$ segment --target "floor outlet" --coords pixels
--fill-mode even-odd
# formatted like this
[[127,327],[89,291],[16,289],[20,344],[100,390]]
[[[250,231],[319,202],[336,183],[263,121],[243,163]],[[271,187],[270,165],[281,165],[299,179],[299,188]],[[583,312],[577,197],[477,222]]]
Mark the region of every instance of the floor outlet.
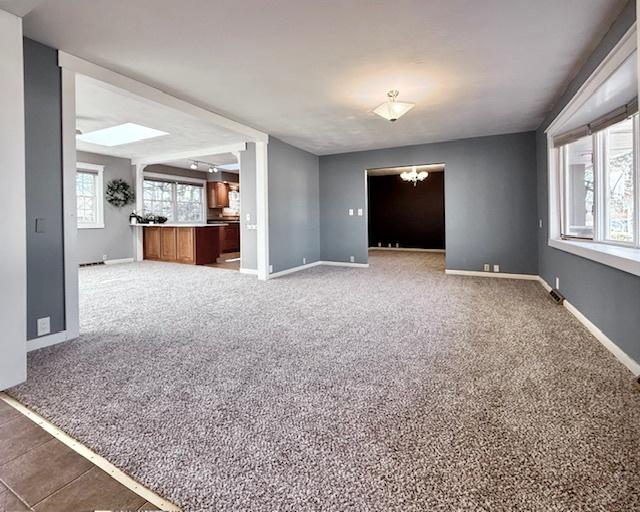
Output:
[[42,336],[46,335],[50,333],[50,317],[46,317],[42,318],[37,319],[37,336]]
[[493,268],[493,272],[497,273],[500,272],[500,266],[498,265],[494,265]]

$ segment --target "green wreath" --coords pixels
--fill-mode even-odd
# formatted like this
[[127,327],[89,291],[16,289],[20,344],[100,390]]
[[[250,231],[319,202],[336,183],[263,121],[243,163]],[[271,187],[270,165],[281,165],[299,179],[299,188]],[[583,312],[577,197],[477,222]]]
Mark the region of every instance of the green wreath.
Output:
[[112,205],[120,208],[134,202],[135,198],[135,194],[130,185],[124,179],[113,179],[107,184],[106,193],[106,200]]

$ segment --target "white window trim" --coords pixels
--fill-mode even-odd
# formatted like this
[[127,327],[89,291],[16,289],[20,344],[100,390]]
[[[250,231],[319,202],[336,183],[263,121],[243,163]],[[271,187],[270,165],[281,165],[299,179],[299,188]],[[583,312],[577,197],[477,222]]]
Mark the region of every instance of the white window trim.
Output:
[[[600,64],[546,130],[548,155],[548,246],[636,275],[640,276],[640,248],[622,244],[601,241],[567,240],[561,238],[562,215],[561,210],[563,189],[559,161],[561,153],[553,144],[553,139],[562,132],[563,126],[608,78],[638,47],[638,35],[635,22],[609,54]],[[640,169],[636,136],[636,154],[635,179],[636,193],[640,194]],[[636,208],[635,217],[635,228],[636,240],[640,245],[640,208]],[[603,226],[594,226],[596,236],[600,236]],[[596,201],[601,199],[596,197]]]
[[[183,177],[161,173],[147,172],[143,172],[143,187],[145,178],[153,178],[172,183],[180,182],[187,183],[199,184],[203,186],[202,217],[202,223],[207,224],[207,212],[208,208],[207,201],[207,180],[203,179],[188,177]],[[170,222],[170,224],[193,224],[193,221],[178,221],[177,218]],[[175,207],[175,196],[173,200]]]
[[77,225],[78,229],[102,229],[105,227],[104,222],[104,184],[103,182],[104,166],[102,165],[78,162],[76,165],[76,171],[89,171],[97,174],[96,183],[96,213],[97,217],[95,223],[85,224],[78,223]]

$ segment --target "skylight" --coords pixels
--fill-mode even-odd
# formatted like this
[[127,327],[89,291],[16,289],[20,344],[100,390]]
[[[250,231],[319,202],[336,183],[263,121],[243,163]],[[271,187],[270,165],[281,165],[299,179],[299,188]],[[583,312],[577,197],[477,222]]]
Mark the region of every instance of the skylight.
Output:
[[133,123],[127,123],[120,125],[82,134],[77,136],[78,139],[84,142],[110,147],[122,145],[149,139],[161,136],[168,135],[168,133]]

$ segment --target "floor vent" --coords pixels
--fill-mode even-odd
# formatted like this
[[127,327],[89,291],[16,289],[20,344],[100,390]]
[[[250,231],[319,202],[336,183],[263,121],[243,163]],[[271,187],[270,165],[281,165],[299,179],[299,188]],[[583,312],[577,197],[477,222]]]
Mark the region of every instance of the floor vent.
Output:
[[550,295],[554,301],[558,304],[562,305],[565,299],[563,295],[556,289],[552,289],[550,293]]
[[105,264],[104,261],[99,261],[101,262],[82,263],[78,265],[81,267],[86,267],[90,266],[103,265]]

